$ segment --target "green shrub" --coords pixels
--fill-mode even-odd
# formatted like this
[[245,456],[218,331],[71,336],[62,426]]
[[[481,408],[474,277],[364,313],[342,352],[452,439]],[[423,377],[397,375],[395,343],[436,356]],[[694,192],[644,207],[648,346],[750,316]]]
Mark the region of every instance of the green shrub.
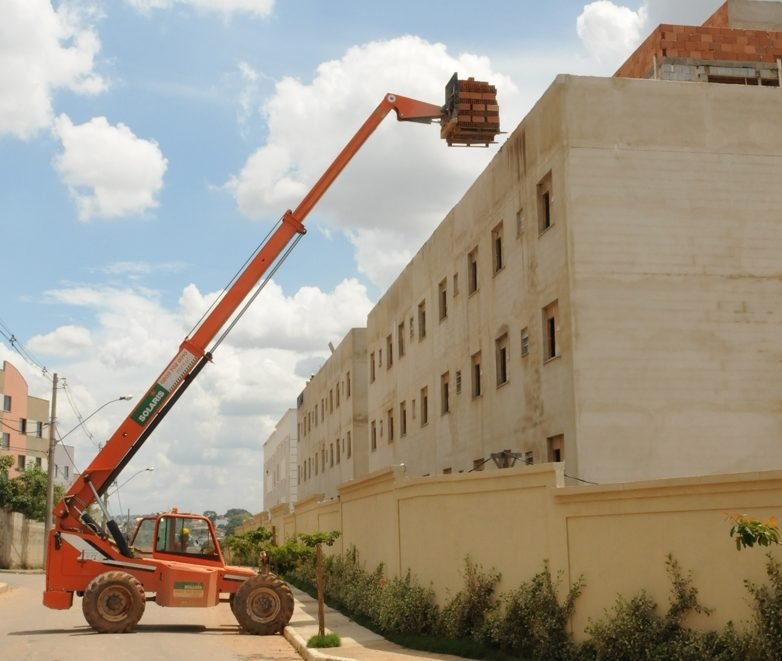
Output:
[[443,634],[456,639],[465,638],[475,638],[480,635],[485,625],[486,618],[490,616],[497,608],[497,601],[495,597],[495,591],[502,574],[494,572],[484,573],[481,566],[476,565],[468,555],[465,560],[464,580],[465,584],[464,589],[456,594],[443,608],[440,620],[440,629]]
[[692,573],[683,574],[677,561],[670,554],[666,561],[667,572],[671,580],[668,611],[662,615],[657,612],[657,605],[644,591],[628,601],[619,596],[611,614],[603,621],[592,624],[587,630],[592,639],[582,647],[582,657],[608,661],[646,659],[654,661],[702,661],[706,659],[717,661],[745,661],[749,659],[761,661],[755,652],[756,647],[750,634],[737,633],[731,624],[720,632],[701,633],[684,627],[684,621],[692,613],[710,614],[710,610],[698,603],[697,590],[692,584]]
[[767,558],[766,571],[769,581],[769,585],[756,585],[749,581],[745,581],[745,585],[752,595],[754,602],[754,633],[756,634],[758,649],[764,659],[778,659],[782,653],[782,569],[779,563],[769,554]]
[[372,573],[368,572],[360,565],[357,550],[352,546],[344,554],[326,557],[324,564],[325,591],[327,600],[336,607],[345,610],[348,614],[365,618],[373,623],[378,623],[378,612],[382,587],[385,581],[383,574],[383,564],[379,565]]
[[576,601],[583,590],[584,582],[582,577],[572,585],[563,603],[559,604],[558,593],[561,574],[554,583],[547,561],[543,570],[515,590],[501,596],[499,609],[488,617],[483,632],[483,640],[502,650],[523,658],[542,659],[549,661],[557,661],[575,658],[577,649],[568,632],[569,620],[574,610]]
[[[314,552],[299,541],[297,535],[285,541],[287,542],[280,546],[268,546],[266,550],[268,551],[270,558],[270,567],[273,572],[281,576],[285,576],[295,571],[298,566],[310,564],[314,567]],[[314,568],[313,570],[313,584],[314,582]]]
[[438,617],[438,608],[436,604],[434,590],[419,585],[412,579],[410,570],[403,579],[398,577],[381,584],[379,605],[377,611],[377,622],[382,630],[402,634],[413,634],[432,633],[436,628]]

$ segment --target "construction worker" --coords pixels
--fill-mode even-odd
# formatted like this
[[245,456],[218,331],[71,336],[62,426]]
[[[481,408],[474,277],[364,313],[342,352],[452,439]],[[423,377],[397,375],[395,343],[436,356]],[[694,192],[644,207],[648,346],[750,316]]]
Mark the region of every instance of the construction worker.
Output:
[[187,527],[183,527],[179,537],[178,551],[182,552],[186,552],[188,548],[190,540],[190,531]]

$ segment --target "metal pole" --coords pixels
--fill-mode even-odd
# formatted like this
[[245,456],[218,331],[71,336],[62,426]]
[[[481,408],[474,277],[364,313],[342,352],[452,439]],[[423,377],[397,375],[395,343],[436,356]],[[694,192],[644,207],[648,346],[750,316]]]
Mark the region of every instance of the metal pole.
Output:
[[47,465],[47,494],[45,511],[44,546],[44,563],[46,563],[46,557],[48,549],[48,544],[49,534],[52,526],[55,470],[55,460],[56,432],[55,428],[56,420],[56,404],[58,381],[58,374],[54,373],[53,378],[51,407],[49,427],[49,447]]

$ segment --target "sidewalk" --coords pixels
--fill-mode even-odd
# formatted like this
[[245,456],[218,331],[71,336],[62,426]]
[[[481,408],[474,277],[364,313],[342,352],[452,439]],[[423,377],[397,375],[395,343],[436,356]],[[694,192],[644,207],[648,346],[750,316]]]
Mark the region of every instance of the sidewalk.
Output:
[[317,600],[303,592],[292,587],[295,603],[293,615],[283,634],[306,661],[336,661],[353,660],[364,661],[401,661],[413,659],[433,659],[457,661],[460,657],[417,651],[404,648],[388,641],[371,631],[358,625],[338,611],[325,607],[326,630],[336,632],[341,637],[341,646],[337,648],[311,649],[306,647],[307,640],[318,633],[317,608]]

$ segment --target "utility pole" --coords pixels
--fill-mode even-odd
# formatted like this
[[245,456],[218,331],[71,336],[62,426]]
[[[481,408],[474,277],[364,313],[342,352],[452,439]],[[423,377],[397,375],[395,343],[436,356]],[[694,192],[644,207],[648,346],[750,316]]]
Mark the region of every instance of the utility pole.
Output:
[[49,445],[47,469],[47,494],[45,511],[44,546],[44,564],[46,561],[46,557],[48,550],[48,545],[49,533],[52,528],[55,468],[55,460],[56,432],[55,428],[56,420],[56,403],[58,383],[58,374],[54,372],[53,379],[50,420],[49,425]]

